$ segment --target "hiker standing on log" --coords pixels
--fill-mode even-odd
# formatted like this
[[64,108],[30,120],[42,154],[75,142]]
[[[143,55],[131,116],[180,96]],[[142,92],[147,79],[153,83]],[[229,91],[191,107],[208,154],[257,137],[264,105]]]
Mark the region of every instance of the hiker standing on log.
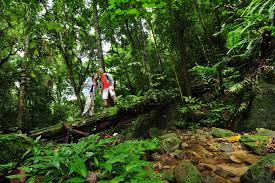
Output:
[[104,106],[107,107],[108,107],[108,99],[109,93],[115,105],[116,101],[116,98],[114,85],[114,81],[112,76],[108,73],[104,73],[104,72],[103,68],[99,68],[100,80],[100,82],[99,87],[100,85],[99,95],[101,95],[103,100],[104,100]]
[[89,116],[95,115],[94,114],[94,106],[95,94],[97,85],[98,75],[96,72],[92,77],[88,77],[83,84],[83,88],[82,92],[86,99],[85,106],[83,111],[82,116],[86,115],[89,110]]

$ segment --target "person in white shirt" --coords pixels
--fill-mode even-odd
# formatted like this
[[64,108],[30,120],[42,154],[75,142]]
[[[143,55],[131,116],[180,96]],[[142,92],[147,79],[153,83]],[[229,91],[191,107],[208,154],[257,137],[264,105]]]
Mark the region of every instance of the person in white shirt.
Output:
[[98,75],[96,72],[92,77],[88,77],[83,84],[83,88],[82,92],[84,96],[86,99],[85,106],[83,111],[82,116],[86,115],[88,112],[89,110],[89,116],[95,115],[94,114],[94,103],[96,90],[97,86]]

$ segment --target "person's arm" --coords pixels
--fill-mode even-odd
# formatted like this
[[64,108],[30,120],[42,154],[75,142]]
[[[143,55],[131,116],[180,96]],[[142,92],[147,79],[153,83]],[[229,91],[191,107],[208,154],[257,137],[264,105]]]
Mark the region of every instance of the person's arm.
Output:
[[84,83],[83,81],[82,87],[88,86],[87,85],[88,81],[88,77],[85,81]]
[[[97,85],[96,83],[93,83],[93,93],[94,97],[95,97],[96,93]],[[94,99],[95,99],[95,98],[94,98]]]

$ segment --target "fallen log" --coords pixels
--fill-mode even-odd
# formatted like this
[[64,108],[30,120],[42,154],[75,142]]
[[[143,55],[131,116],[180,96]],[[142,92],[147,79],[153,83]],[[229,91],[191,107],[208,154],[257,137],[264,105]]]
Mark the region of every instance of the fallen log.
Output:
[[149,97],[144,97],[142,101],[134,103],[130,105],[122,105],[118,106],[116,112],[105,113],[101,113],[91,117],[87,118],[82,118],[75,121],[70,124],[66,122],[64,122],[48,127],[36,130],[30,131],[29,136],[32,137],[36,137],[41,136],[42,138],[49,139],[57,140],[68,141],[69,136],[72,135],[78,138],[79,137],[86,136],[90,134],[97,133],[105,129],[116,125],[121,122],[140,114],[146,113],[158,107],[167,105],[167,104],[175,102],[179,97],[178,93],[175,88],[171,90],[165,90],[157,93],[155,92],[148,93]]
[[108,121],[116,119],[118,115],[111,116],[107,114],[108,115],[102,115],[100,114],[95,116],[88,118],[79,119],[70,124],[71,123],[64,122],[48,127],[36,130],[30,131],[29,136],[32,137],[36,137],[41,136],[41,137],[46,139],[61,140],[65,137],[71,134],[78,136],[87,136],[93,132],[97,124],[102,122],[104,121]]

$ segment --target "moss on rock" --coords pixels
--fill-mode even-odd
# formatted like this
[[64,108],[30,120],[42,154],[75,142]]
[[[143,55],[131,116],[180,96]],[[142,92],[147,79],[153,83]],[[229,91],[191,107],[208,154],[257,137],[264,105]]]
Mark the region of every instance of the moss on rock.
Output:
[[256,154],[264,154],[266,150],[266,146],[267,144],[268,138],[267,136],[257,135],[242,135],[240,140],[245,144],[248,149],[252,151]]
[[241,182],[244,183],[271,183],[275,181],[274,171],[275,161],[275,152],[264,157],[258,161],[257,162],[257,163],[251,166],[245,174],[241,176]]
[[268,138],[267,136],[257,135],[242,135],[240,141],[245,142],[254,142],[258,141],[263,142],[267,142]]
[[161,141],[160,148],[162,150],[166,152],[173,152],[179,148],[181,140],[178,137],[175,133],[170,133],[163,135],[159,137]]
[[172,169],[167,169],[162,172],[162,179],[166,180],[170,182],[174,182],[175,180],[174,174],[173,173],[173,169],[171,168]]
[[192,163],[183,160],[175,167],[174,171],[174,175],[177,183],[202,183],[202,177],[200,173]]
[[15,162],[21,159],[22,157],[27,151],[31,146],[31,139],[26,136],[22,135],[14,134],[9,134],[5,135],[0,135],[0,164],[5,164],[11,162]]
[[263,143],[258,144],[255,142],[244,142],[245,146],[251,151],[256,154],[261,155],[265,153],[266,151],[266,144],[261,144]]
[[214,128],[211,130],[211,134],[215,137],[222,138],[226,137],[230,137],[234,135],[235,133],[230,130],[222,129],[218,128]]

